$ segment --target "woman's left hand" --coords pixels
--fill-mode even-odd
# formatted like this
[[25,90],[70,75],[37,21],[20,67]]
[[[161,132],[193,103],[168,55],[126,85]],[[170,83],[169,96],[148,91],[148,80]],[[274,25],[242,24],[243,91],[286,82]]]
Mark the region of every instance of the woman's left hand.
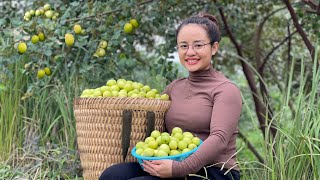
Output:
[[144,172],[145,171],[149,173],[149,174],[153,176],[157,176],[163,178],[173,177],[172,176],[172,160],[155,160],[151,161],[143,161]]

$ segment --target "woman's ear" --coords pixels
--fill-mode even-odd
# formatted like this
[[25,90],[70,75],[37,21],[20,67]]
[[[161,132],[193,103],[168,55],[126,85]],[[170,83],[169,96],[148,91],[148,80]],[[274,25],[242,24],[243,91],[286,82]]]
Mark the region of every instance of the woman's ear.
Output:
[[219,46],[219,44],[220,43],[216,42],[212,45],[212,56],[215,55],[218,50]]

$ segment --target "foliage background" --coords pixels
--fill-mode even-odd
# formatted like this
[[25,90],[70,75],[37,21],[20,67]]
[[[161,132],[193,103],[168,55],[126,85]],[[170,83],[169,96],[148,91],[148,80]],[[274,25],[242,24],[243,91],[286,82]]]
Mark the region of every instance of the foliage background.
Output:
[[[187,72],[176,62],[175,41],[175,29],[181,20],[200,11],[205,11],[216,15],[220,21],[222,36],[219,53],[213,59],[214,68],[222,72],[239,86],[245,103],[239,126],[240,134],[237,144],[239,151],[238,155],[239,165],[243,168],[243,179],[253,179],[262,175],[262,179],[311,178],[320,178],[316,170],[320,167],[319,156],[319,127],[319,86],[316,71],[317,58],[311,58],[309,50],[294,24],[285,1],[259,1],[251,0],[231,1],[219,1],[143,0],[77,1],[60,0],[54,1],[2,1],[0,5],[1,9],[0,30],[0,121],[1,125],[0,130],[0,178],[29,177],[37,179],[54,178],[76,179],[81,177],[81,169],[77,152],[75,125],[72,106],[74,97],[78,97],[83,89],[102,86],[110,78],[123,78],[138,81],[161,90],[176,77],[187,76]],[[320,37],[319,30],[320,26],[319,11],[305,1],[296,0],[290,2],[304,31],[315,49]],[[25,11],[43,6],[48,3],[60,14],[57,21],[40,18],[35,18],[29,22],[22,20]],[[272,117],[267,118],[266,124],[260,124],[252,89],[248,84],[248,71],[250,71],[260,100],[268,109],[262,113],[271,112]],[[80,24],[87,31],[86,35],[75,35],[76,41],[73,48],[66,47],[64,43],[64,33],[71,33],[74,23]],[[269,141],[270,121],[276,123],[278,132],[274,146],[281,147],[293,146],[293,150],[286,153],[280,149],[274,154],[275,149]],[[125,34],[122,26],[132,18],[136,18],[141,26],[132,34]],[[101,39],[108,41],[108,47],[106,56],[99,58],[92,57]],[[45,42],[34,45],[30,42],[30,37],[41,31],[47,36]],[[37,70],[49,66],[52,70],[52,76],[38,79],[36,75]],[[22,55],[18,54],[16,49],[17,43],[22,40],[28,43],[28,52]],[[290,158],[302,155],[313,154],[307,163],[295,157],[293,163]],[[280,165],[285,164],[290,168],[291,161],[299,172],[293,172]],[[309,161],[313,161],[309,175],[303,168]],[[305,111],[308,103],[312,104],[312,111]],[[297,145],[301,142],[310,145],[304,148]],[[264,61],[264,71],[258,71]],[[236,44],[232,39],[228,30],[232,32]],[[317,8],[319,2],[313,1]],[[227,23],[222,20],[225,15]],[[314,141],[303,141],[308,138]]]

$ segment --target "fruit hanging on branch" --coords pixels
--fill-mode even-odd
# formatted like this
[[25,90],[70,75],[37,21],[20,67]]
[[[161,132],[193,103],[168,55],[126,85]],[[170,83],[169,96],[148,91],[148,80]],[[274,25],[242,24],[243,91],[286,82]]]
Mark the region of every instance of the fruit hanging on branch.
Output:
[[129,22],[124,25],[123,29],[125,33],[129,34],[133,32],[133,31],[139,27],[139,24],[137,20],[135,19],[131,19]]
[[46,67],[43,69],[38,70],[37,75],[38,78],[41,79],[46,76],[51,76],[51,69],[48,67]]
[[42,15],[47,18],[52,20],[56,20],[58,18],[59,14],[59,13],[51,9],[51,5],[50,4],[46,4],[42,7],[41,7],[36,10],[30,10],[26,12],[25,12],[24,16],[24,20],[26,21],[30,21],[33,17],[40,17]]
[[39,41],[39,36],[37,35],[33,35],[31,39],[31,41],[33,44],[37,44]]
[[27,50],[27,46],[25,42],[21,42],[19,43],[17,49],[18,47],[18,52],[22,54],[26,52]]
[[131,18],[130,23],[134,28],[138,28],[139,26],[139,24],[137,20],[136,19],[132,19]]
[[38,35],[39,39],[41,42],[45,41],[46,37],[45,39],[45,36],[43,32],[39,32]]
[[77,34],[81,34],[82,30],[82,28],[79,24],[75,24],[73,28],[73,29],[76,35]]
[[41,69],[39,71],[38,69],[37,77],[40,79],[44,77],[45,75],[45,71]]
[[133,29],[133,28],[132,24],[128,23],[127,22],[124,26],[124,32],[127,33],[131,33]]
[[73,35],[69,33],[65,34],[65,42],[67,46],[71,47],[75,44],[74,43],[75,40]]
[[106,52],[105,48],[106,49],[108,44],[107,41],[103,40],[101,41],[100,41],[98,45],[98,49],[96,51],[93,55],[95,57],[101,57],[105,56]]
[[51,71],[49,67],[45,67],[44,70],[46,75],[49,76],[51,75]]

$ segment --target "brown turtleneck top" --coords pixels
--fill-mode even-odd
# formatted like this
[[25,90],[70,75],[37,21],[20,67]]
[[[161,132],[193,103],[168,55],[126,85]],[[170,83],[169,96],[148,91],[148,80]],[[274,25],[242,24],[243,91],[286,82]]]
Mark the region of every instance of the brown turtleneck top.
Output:
[[212,68],[197,72],[190,72],[187,78],[178,79],[169,84],[163,93],[167,93],[172,101],[171,105],[165,116],[165,125],[170,134],[173,127],[181,127],[184,131],[188,131],[203,140],[203,143],[197,151],[183,161],[173,161],[172,170],[173,177],[183,177],[191,173],[196,173],[203,167],[214,164],[218,167],[222,167],[226,169],[233,168],[231,169],[239,170],[235,160],[236,146],[236,137],[238,133],[237,128],[242,106],[242,101],[239,89],[228,79],[222,74]]

